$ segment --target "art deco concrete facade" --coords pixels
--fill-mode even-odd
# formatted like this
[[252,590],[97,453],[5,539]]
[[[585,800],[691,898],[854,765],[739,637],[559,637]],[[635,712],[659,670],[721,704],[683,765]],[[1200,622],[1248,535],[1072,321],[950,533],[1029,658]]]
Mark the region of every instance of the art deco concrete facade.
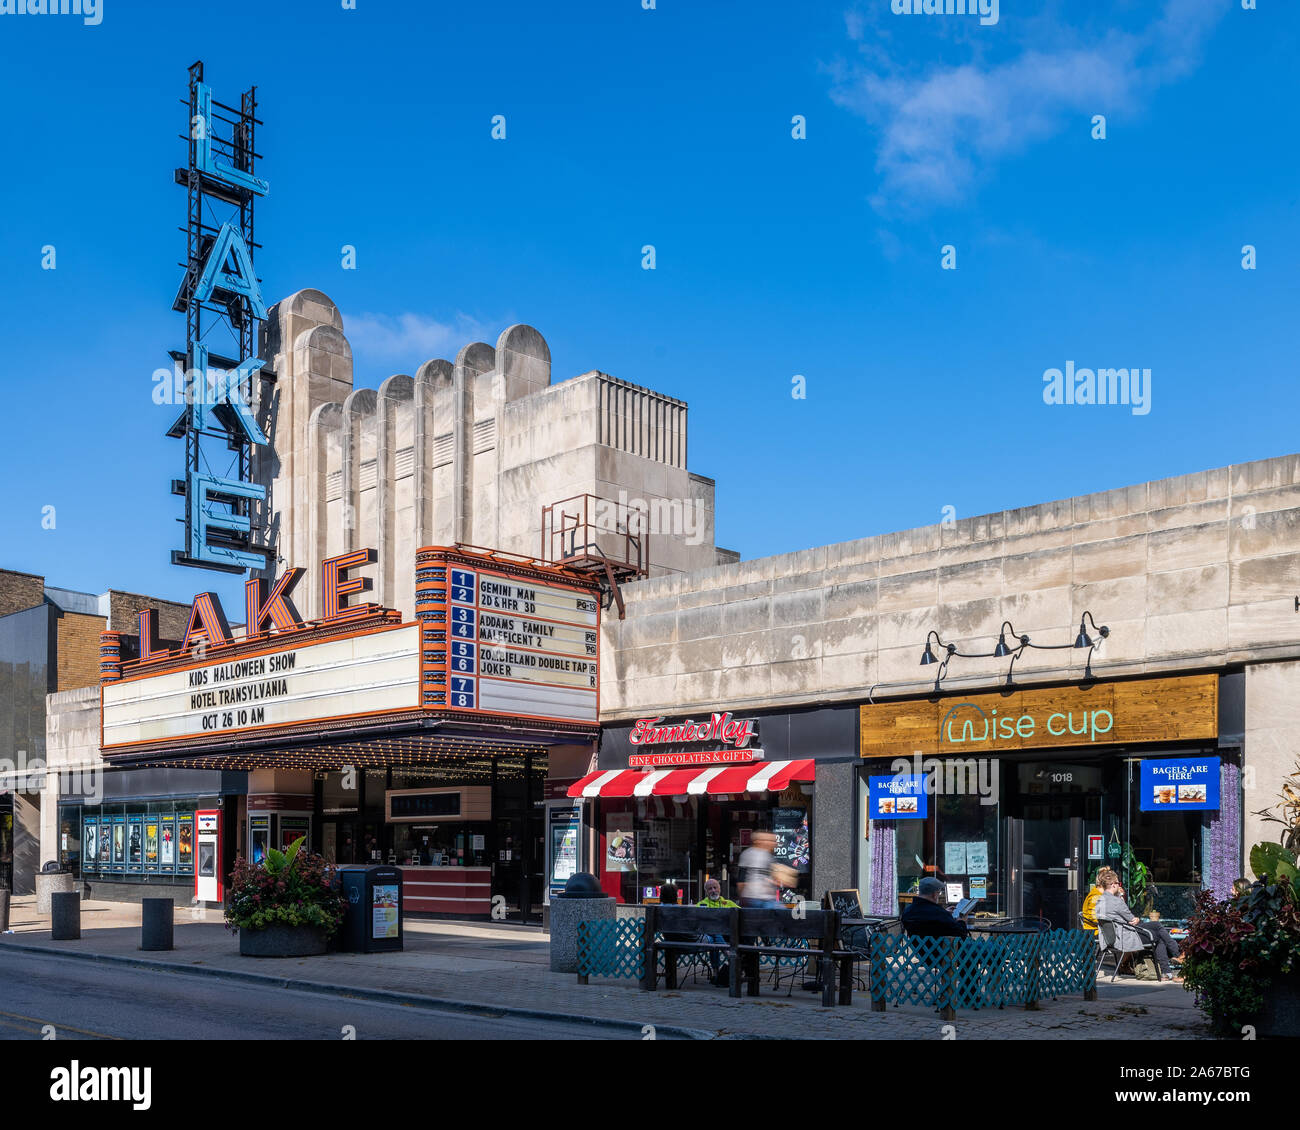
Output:
[[[254,471],[270,492],[265,516],[280,566],[305,566],[313,577],[322,558],[358,548],[375,547],[379,557],[372,600],[414,614],[414,552],[423,545],[463,543],[536,557],[541,551],[541,506],[584,493],[611,499],[644,499],[650,504],[652,573],[672,573],[714,564],[713,481],[686,470],[687,407],[684,403],[595,371],[552,385],[550,351],[538,331],[520,324],[505,329],[494,346],[480,342],[464,346],[453,360],[426,360],[409,375],[391,375],[377,390],[353,387],[353,360],[341,317],[331,300],[319,291],[304,289],[271,310],[262,353],[277,374],[276,384],[263,386],[258,412],[272,448],[259,450]],[[313,586],[304,585],[297,595],[305,617],[320,615]]]
[[[1085,609],[1112,633],[1092,659],[1097,677],[1244,667],[1247,687],[1245,759],[1255,782],[1245,797],[1247,811],[1268,805],[1300,752],[1300,612],[1300,456],[1283,456],[1020,509],[641,582],[624,588],[627,620],[606,619],[602,655],[602,718],[607,721],[724,709],[754,709],[920,695],[933,683],[935,668],[917,666],[929,629],[969,651],[992,651],[1003,619],[1042,644],[1072,642]],[[1082,675],[1083,651],[1028,652],[1015,668],[1018,683],[1072,680]],[[1007,660],[952,660],[944,690],[994,686],[1005,673]],[[1277,835],[1248,815],[1245,843]]]

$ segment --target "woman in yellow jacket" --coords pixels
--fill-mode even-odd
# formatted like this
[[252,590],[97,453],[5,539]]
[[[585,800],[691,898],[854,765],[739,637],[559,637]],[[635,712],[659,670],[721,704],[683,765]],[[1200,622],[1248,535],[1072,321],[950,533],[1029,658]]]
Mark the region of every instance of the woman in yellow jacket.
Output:
[[1085,898],[1081,912],[1083,928],[1092,932],[1096,933],[1097,929],[1096,914],[1096,907],[1103,893],[1103,888],[1107,887],[1113,882],[1118,881],[1118,877],[1114,870],[1109,868],[1101,868],[1097,875],[1093,886]]

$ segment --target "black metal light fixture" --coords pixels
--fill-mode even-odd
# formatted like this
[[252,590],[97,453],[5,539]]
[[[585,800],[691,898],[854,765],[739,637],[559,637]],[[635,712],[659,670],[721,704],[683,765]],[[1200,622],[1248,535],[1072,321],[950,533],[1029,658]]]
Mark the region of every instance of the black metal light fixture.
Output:
[[996,658],[1003,658],[1011,654],[1012,649],[1007,646],[1006,635],[1008,628],[1013,636],[1017,638],[1018,642],[1017,648],[1022,649],[1030,645],[1029,636],[1017,634],[1010,621],[1004,621],[1000,629],[999,640],[992,654]]
[[930,641],[932,637],[940,648],[946,651],[948,658],[957,651],[955,645],[949,644],[945,645],[936,631],[932,630],[927,635],[924,652],[919,665],[928,665],[939,662],[931,648]]
[[[932,630],[927,635],[924,652],[919,664],[928,665],[939,661],[931,647],[932,638],[946,653],[936,677],[934,691],[938,692],[949,662],[954,655],[966,658],[1002,658],[1011,657],[1005,685],[1008,689],[1014,687],[1013,673],[1015,662],[1030,648],[1042,650],[1089,649],[1085,665],[1084,680],[1092,680],[1091,663],[1092,652],[1109,634],[1109,627],[1098,624],[1090,611],[1085,611],[1081,619],[1079,631],[1074,643],[1054,644],[1032,643],[1029,636],[1017,633],[1010,621],[1003,621],[999,631],[998,643],[992,651],[987,653],[966,653],[959,651],[956,645],[944,643],[936,631]],[[1097,639],[1087,631],[1087,621],[1091,621]],[[1008,644],[1008,631],[1016,642]]]
[[1109,628],[1105,626],[1098,626],[1090,611],[1086,611],[1081,618],[1079,633],[1073,646],[1078,649],[1089,648],[1096,646],[1092,638],[1086,631],[1086,621],[1092,619],[1094,629],[1103,640],[1109,635]]

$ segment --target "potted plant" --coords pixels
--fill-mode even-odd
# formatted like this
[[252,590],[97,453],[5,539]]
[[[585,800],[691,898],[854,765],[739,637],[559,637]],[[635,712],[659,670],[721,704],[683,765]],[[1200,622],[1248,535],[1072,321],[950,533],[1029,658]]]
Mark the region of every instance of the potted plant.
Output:
[[268,849],[265,862],[258,864],[239,857],[232,872],[225,911],[226,928],[238,931],[241,955],[283,957],[324,954],[329,938],[340,928],[347,902],[334,885],[334,869],[321,856],[302,850],[304,838],[298,839],[284,851]]
[[[1281,843],[1257,843],[1250,852],[1250,865],[1257,878],[1250,884],[1238,879],[1231,898],[1218,903],[1209,892],[1202,892],[1188,926],[1187,949],[1183,969],[1185,987],[1196,993],[1198,1004],[1207,1015],[1218,1036],[1240,1036],[1243,1026],[1252,1025],[1259,1036],[1300,1037],[1300,868],[1296,849],[1300,844],[1300,805],[1293,785],[1283,785],[1282,817],[1259,814],[1284,825]],[[1300,786],[1300,765],[1289,781]]]

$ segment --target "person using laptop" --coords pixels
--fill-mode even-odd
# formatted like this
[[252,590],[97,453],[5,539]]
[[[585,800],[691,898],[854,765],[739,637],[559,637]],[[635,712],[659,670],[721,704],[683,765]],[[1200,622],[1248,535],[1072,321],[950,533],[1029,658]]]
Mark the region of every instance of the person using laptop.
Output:
[[969,929],[964,916],[959,918],[948,911],[944,902],[945,884],[932,876],[919,881],[918,896],[902,913],[901,922],[907,935],[968,938]]

